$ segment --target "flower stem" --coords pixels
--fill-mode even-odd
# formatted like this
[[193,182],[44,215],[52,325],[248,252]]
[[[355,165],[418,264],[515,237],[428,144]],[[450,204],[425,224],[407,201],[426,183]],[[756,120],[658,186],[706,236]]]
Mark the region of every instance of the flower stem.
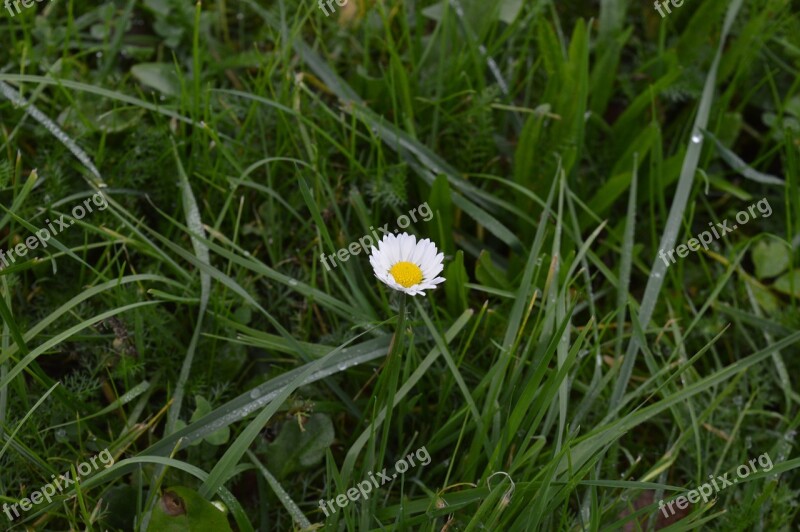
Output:
[[395,354],[401,352],[403,348],[403,342],[405,322],[406,306],[406,301],[407,297],[406,294],[401,294],[399,306],[399,311],[397,323],[394,335],[393,335],[388,356],[389,360],[394,360]]

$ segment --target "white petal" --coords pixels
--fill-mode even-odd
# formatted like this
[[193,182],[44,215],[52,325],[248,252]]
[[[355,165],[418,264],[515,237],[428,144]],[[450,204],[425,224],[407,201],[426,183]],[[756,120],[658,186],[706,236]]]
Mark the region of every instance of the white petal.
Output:
[[401,260],[411,262],[411,258],[416,247],[416,235],[408,235],[406,232],[401,235],[402,240],[401,249]]
[[426,239],[419,242],[416,248],[413,253],[411,262],[421,267],[421,269],[424,264],[423,259],[428,250],[430,246],[430,242]]

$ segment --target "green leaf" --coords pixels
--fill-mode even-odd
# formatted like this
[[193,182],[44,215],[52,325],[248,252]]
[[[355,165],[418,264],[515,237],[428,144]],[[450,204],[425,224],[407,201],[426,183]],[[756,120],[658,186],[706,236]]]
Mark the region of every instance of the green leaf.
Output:
[[512,24],[519,14],[523,5],[523,0],[500,0],[498,18],[503,22],[507,24]]
[[167,16],[172,9],[168,0],[145,0],[144,3],[146,7],[154,11],[157,15]]
[[289,473],[311,467],[319,463],[325,455],[325,451],[333,444],[335,435],[332,422],[326,414],[316,413],[310,416],[301,429],[297,422],[288,422],[283,426],[279,435],[269,446],[268,462],[272,470],[277,472],[279,478],[284,477]]
[[[471,29],[479,31],[482,25],[492,20],[495,16],[501,21],[507,24],[512,24],[520,12],[523,4],[523,0],[500,0],[495,3],[470,0],[462,0],[461,4],[465,17],[465,21]],[[426,17],[439,22],[443,22],[448,0],[445,0],[424,8],[421,12]]]
[[790,257],[788,248],[782,243],[775,241],[759,241],[753,248],[751,255],[755,268],[756,277],[761,280],[774,277],[782,273],[788,269],[790,262]]
[[180,83],[176,74],[174,65],[167,63],[142,63],[131,67],[131,73],[139,82],[168,96],[174,96],[180,93]]
[[233,319],[238,323],[243,325],[247,325],[251,322],[252,318],[252,310],[248,305],[243,305],[236,309],[233,315]]
[[783,275],[776,280],[773,285],[773,288],[778,291],[788,295],[793,295],[796,297],[800,297],[800,269],[796,269]]
[[202,498],[197,492],[188,488],[177,486],[164,490],[152,513],[151,519],[147,531],[152,532],[227,532],[232,531],[225,514],[218,507]]
[[[230,428],[226,426],[204,437],[203,440],[196,440],[192,445],[197,445],[204,440],[211,445],[222,445],[228,442],[230,435]],[[195,422],[212,412],[212,406],[205,398],[197,394],[195,397],[196,408],[190,420],[190,424]],[[184,427],[175,427],[179,429]]]
[[758,304],[763,310],[769,314],[773,314],[778,311],[780,303],[777,297],[770,291],[757,283],[754,282],[749,284],[753,294],[753,295]]

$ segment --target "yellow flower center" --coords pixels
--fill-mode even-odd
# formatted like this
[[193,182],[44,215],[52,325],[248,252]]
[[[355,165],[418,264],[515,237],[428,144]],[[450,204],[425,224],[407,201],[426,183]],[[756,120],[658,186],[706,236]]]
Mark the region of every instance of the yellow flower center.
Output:
[[410,262],[403,261],[397,263],[390,269],[390,273],[394,278],[397,283],[406,288],[409,288],[421,282],[423,278],[423,274],[421,270],[417,265]]

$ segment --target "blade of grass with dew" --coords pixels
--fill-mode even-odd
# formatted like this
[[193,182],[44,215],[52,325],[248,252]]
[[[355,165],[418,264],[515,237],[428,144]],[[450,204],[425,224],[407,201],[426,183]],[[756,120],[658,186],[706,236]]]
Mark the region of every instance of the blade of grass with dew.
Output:
[[98,179],[98,184],[103,181],[99,172],[85,151],[68,135],[56,124],[36,107],[25,100],[14,88],[7,84],[4,80],[15,81],[22,81],[22,79],[9,79],[8,75],[4,75],[0,74],[0,93],[15,105],[21,107],[27,107],[26,112],[44,127],[70,151],[90,172],[94,177]]
[[338,347],[320,359],[304,365],[301,372],[280,389],[272,400],[263,409],[245,428],[228,448],[209,474],[208,479],[204,482],[199,491],[201,495],[207,498],[221,487],[227,476],[229,470],[236,466],[265,425],[295,390],[304,384],[310,376],[319,371],[347,346],[356,339],[367,333],[365,331]]
[[[165,434],[173,433],[183,402],[184,390],[190,374],[195,352],[202,329],[203,321],[208,304],[210,293],[211,283],[209,273],[200,271],[201,290],[199,310],[195,326],[174,391],[165,428]],[[175,142],[172,138],[172,150],[178,172],[181,195],[187,226],[193,234],[206,236],[196,199],[179,156]],[[210,266],[210,253],[208,248],[199,237],[191,236],[192,245],[198,260]]]
[[[122,102],[154,112],[196,127],[201,127],[201,124],[195,122],[191,119],[159,106],[128,95],[87,84],[66,79],[59,79],[50,77],[34,75],[4,74],[0,73],[0,82],[23,83],[27,82],[48,85],[55,85],[88,93],[105,98]],[[66,134],[62,135],[55,133],[61,129],[42,113],[41,116],[30,113],[37,121],[42,117],[51,127],[46,126],[61,142],[65,138],[70,144],[66,145],[86,167],[98,181],[98,186],[102,181],[99,172],[86,153]],[[8,99],[15,98],[23,105],[27,103],[18,98],[18,94],[15,90],[6,84],[10,91],[4,94]]]
[[[26,81],[35,82],[43,84],[56,84],[104,96],[111,99],[116,99],[151,110],[165,114],[169,117],[188,122],[193,125],[199,125],[174,113],[163,110],[146,102],[114,92],[84,84],[67,80],[58,80],[40,76],[12,75],[0,74],[0,93],[17,105],[28,105],[28,113],[61,142],[89,170],[93,179],[87,180],[96,191],[107,187],[99,171],[86,152],[56,124],[48,117],[34,106],[30,105],[11,87],[3,81],[15,81],[19,83]],[[124,220],[118,213],[114,213],[139,236],[144,237],[130,222]],[[107,197],[108,202],[120,212],[125,212],[121,205]],[[177,265],[164,255],[163,256],[170,264],[180,271]],[[187,272],[180,272],[187,276]],[[155,245],[151,247],[158,249]]]
[[616,302],[617,312],[617,333],[615,343],[615,358],[619,359],[622,350],[623,338],[628,300],[630,296],[630,280],[632,268],[636,221],[636,208],[638,181],[638,154],[635,154],[628,200],[627,215],[625,225],[619,273],[619,284],[617,288],[617,298]]
[[45,431],[80,423],[99,417],[103,416],[116,410],[132,401],[149,390],[151,385],[150,382],[145,380],[138,384],[122,395],[113,401],[106,407],[88,416],[79,419],[75,421],[54,425],[43,430]]
[[312,525],[297,505],[283,488],[279,482],[269,471],[252,451],[247,450],[247,455],[256,467],[265,478],[275,493],[281,503],[290,514],[296,523],[304,529],[310,529]]
[[[171,435],[158,441],[143,452],[149,455],[165,455],[170,453],[173,448],[182,449],[219,429],[246,418],[273,400],[304,370],[305,366],[288,371],[240,395]],[[347,348],[338,353],[304,381],[303,385],[313,383],[343,371],[348,368],[380,358],[386,355],[391,335],[385,335]],[[332,347],[329,353],[335,351]]]
[[[658,249],[673,249],[676,241],[698,165],[702,147],[701,130],[707,128],[717,80],[717,73],[727,37],[741,7],[743,0],[732,0],[729,6],[717,50],[707,77],[695,120],[689,145],[686,152],[677,188],[660,244]],[[639,321],[645,326],[649,324],[662,286],[667,267],[659,258],[655,256],[639,311]],[[625,354],[609,405],[610,410],[614,408],[619,402],[627,388],[639,348],[638,340],[632,339]]]

